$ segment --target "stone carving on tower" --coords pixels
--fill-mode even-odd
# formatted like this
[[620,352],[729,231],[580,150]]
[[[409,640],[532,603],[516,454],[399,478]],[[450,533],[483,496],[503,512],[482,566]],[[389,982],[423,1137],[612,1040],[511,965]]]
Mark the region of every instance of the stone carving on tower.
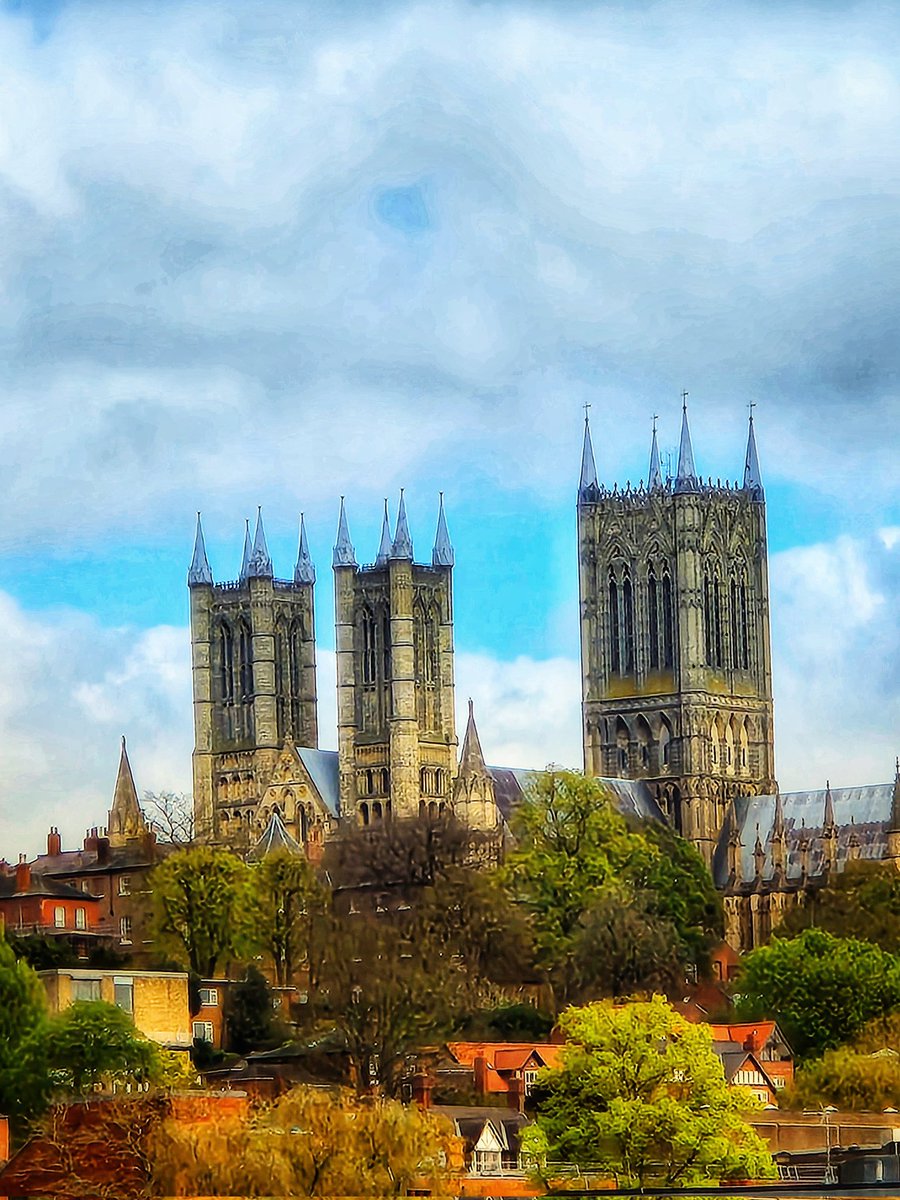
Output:
[[195,823],[202,837],[238,845],[256,838],[256,808],[287,738],[301,746],[318,746],[316,691],[314,605],[315,570],[311,560],[302,515],[297,563],[292,580],[275,579],[260,511],[252,543],[247,523],[240,574],[236,581],[216,584],[208,563],[199,513],[193,558],[189,573],[195,738],[193,765]]
[[431,564],[415,563],[403,492],[392,536],[386,504],[379,552],[371,565],[358,566],[342,499],[334,558],[338,709],[338,757],[342,816],[352,816],[365,826],[390,816],[416,816],[425,806],[449,804],[456,768],[452,588],[453,553],[441,502]]
[[697,475],[685,403],[676,477],[663,478],[654,423],[647,484],[606,487],[599,483],[587,417],[578,498],[578,527],[585,771],[589,774],[646,780],[674,827],[698,846],[709,864],[734,796],[775,792],[765,504],[751,411],[743,483],[705,482]]

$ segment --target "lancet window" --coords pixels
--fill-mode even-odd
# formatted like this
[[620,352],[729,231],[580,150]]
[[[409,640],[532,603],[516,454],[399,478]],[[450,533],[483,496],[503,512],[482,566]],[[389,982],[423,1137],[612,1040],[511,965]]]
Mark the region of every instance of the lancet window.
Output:
[[418,717],[421,728],[435,731],[440,725],[439,677],[439,664],[438,615],[435,606],[422,599],[417,599],[414,605],[414,655]]
[[652,562],[648,569],[647,582],[648,624],[648,665],[650,670],[670,669],[673,665],[674,642],[671,577],[666,563],[659,570]]
[[730,586],[730,604],[732,659],[733,664],[736,669],[746,670],[750,669],[750,643],[748,593],[746,577],[743,567],[738,566],[732,574]]
[[633,586],[628,568],[624,565],[617,569],[610,569],[609,580],[609,633],[610,669],[612,674],[629,674],[634,672],[634,599]]
[[707,665],[719,667],[724,666],[722,630],[721,591],[717,572],[713,570],[706,573],[704,577],[704,617]]

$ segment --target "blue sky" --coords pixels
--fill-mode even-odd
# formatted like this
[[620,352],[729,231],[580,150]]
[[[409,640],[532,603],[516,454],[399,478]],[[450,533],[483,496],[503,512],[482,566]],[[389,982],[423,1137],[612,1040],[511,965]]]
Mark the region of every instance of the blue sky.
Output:
[[681,388],[688,388],[698,469],[717,478],[741,473],[748,402],[754,401],[769,507],[779,775],[786,788],[886,779],[898,747],[900,343],[900,42],[894,5],[505,2],[42,4],[0,4],[0,445],[3,449],[0,608],[10,646],[0,666],[0,857],[28,847],[53,822],[71,839],[102,817],[112,786],[119,733],[127,733],[140,787],[189,790],[191,730],[185,578],[196,510],[202,508],[213,570],[220,579],[235,575],[244,521],[262,503],[277,570],[289,574],[303,509],[317,566],[323,727],[332,712],[330,550],[342,493],[360,558],[375,554],[383,498],[405,486],[418,555],[429,553],[441,489],[455,546],[459,694],[475,696],[483,742],[496,762],[577,761],[579,730],[574,506],[584,403],[589,403],[600,475],[619,482],[644,475],[654,412],[664,449],[676,446]]

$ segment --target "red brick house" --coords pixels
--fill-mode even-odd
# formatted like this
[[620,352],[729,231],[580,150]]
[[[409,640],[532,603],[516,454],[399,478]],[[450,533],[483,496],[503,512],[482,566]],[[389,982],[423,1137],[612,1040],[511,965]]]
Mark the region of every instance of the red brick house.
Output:
[[0,876],[0,921],[13,934],[63,938],[71,942],[80,956],[86,957],[91,944],[102,937],[100,926],[100,900],[95,895],[34,871],[23,857],[17,865]]

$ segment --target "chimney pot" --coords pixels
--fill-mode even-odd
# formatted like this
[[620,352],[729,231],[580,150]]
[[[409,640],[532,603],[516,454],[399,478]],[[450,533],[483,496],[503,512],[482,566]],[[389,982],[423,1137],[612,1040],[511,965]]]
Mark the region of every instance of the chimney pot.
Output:
[[58,856],[61,852],[61,838],[57,827],[51,827],[48,834],[47,845],[47,855],[53,857]]
[[25,892],[29,889],[31,881],[31,869],[23,854],[20,858],[16,868],[16,892]]

